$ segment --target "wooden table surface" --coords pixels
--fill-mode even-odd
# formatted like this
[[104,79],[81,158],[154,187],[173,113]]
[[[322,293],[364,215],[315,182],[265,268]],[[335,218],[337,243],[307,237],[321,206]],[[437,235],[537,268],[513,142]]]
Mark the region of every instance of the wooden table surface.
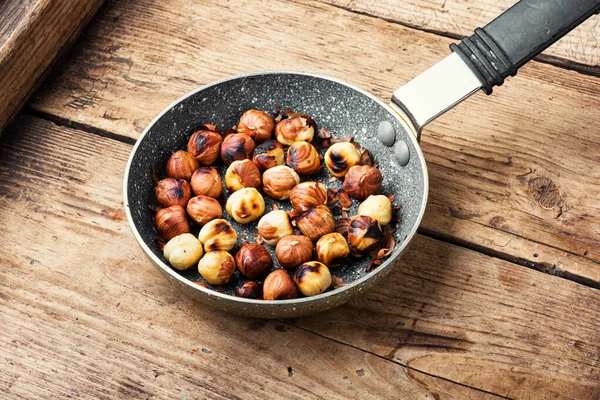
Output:
[[135,140],[156,114],[178,97],[199,86],[231,74],[268,69],[294,69],[330,75],[360,86],[386,101],[397,87],[450,52],[447,45],[510,6],[513,0],[351,0],[231,0],[220,2],[189,0],[107,1],[78,41],[0,139],[0,398],[227,398],[546,399],[599,399],[600,391],[600,18],[595,16],[528,65],[491,96],[478,94],[432,123],[423,132],[422,144],[430,174],[430,197],[424,221],[406,258],[385,283],[340,308],[312,317],[282,321],[251,320],[218,313],[194,303],[167,282],[147,260],[134,239],[124,214],[121,188],[126,162]]

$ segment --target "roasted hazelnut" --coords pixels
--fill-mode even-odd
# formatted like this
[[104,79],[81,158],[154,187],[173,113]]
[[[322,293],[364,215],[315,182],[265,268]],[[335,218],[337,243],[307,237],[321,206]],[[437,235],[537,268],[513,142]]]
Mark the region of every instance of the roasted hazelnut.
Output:
[[274,210],[265,215],[259,220],[258,227],[258,232],[266,243],[273,246],[277,244],[282,237],[294,234],[293,233],[293,228],[288,213],[282,210]]
[[325,154],[325,163],[331,174],[337,177],[342,177],[347,173],[350,168],[359,163],[361,156],[359,152],[353,144],[349,142],[340,142],[332,145]]
[[225,175],[225,184],[230,193],[245,187],[250,187],[259,188],[261,185],[261,174],[258,168],[254,162],[246,159],[247,160],[242,160],[234,161],[228,168]]
[[200,164],[207,166],[213,164],[219,156],[221,145],[223,140],[220,134],[209,130],[201,130],[192,134],[188,142],[188,152],[194,156],[198,160]]
[[358,215],[362,215],[369,216],[377,220],[380,225],[385,225],[389,224],[392,218],[392,205],[390,200],[387,196],[383,195],[371,195],[363,202],[359,205],[357,213]]
[[253,299],[262,299],[262,291],[260,286],[257,282],[249,281],[244,284],[244,285],[240,287],[235,289],[235,296],[244,298]]
[[281,238],[277,244],[275,252],[279,263],[282,267],[290,269],[296,268],[298,266],[303,263],[311,260],[313,256],[313,243],[308,237],[300,235],[291,235]]
[[201,227],[212,220],[222,217],[222,208],[219,202],[215,199],[211,197],[200,195],[190,199],[186,206],[186,210],[191,219]]
[[367,165],[355,165],[350,168],[345,176],[343,186],[345,192],[350,196],[362,200],[366,199],[369,195],[376,195],[380,193],[383,178],[381,172],[375,167]]
[[303,234],[309,237],[313,241],[317,241],[321,236],[335,231],[335,222],[331,211],[326,205],[319,205],[300,215],[296,220],[297,226]]
[[329,267],[332,267],[338,264],[349,255],[349,247],[347,241],[340,233],[334,232],[335,233],[330,233],[323,236],[317,241],[316,248],[316,252],[318,260]]
[[190,232],[190,226],[188,222],[185,209],[179,205],[174,205],[169,207],[161,209],[156,213],[155,220],[155,224],[158,230],[159,236],[163,239],[167,241],[181,234]]
[[287,165],[296,171],[299,175],[309,175],[318,172],[321,167],[321,164],[318,152],[313,145],[307,142],[302,141],[296,142],[288,149],[287,156]]
[[284,145],[291,146],[294,142],[301,141],[311,142],[313,138],[315,130],[315,124],[313,120],[304,116],[294,116],[289,118],[284,119],[277,123],[275,130],[276,139]]
[[240,249],[235,257],[237,268],[243,276],[249,279],[257,279],[266,276],[271,270],[273,266],[273,261],[271,256],[264,246],[260,245],[260,244],[246,243]]
[[367,253],[373,250],[377,247],[378,243],[382,236],[382,232],[381,227],[378,221],[368,216],[357,215],[351,218],[348,227],[348,241],[353,248],[360,252]]
[[227,251],[221,250],[215,250],[206,253],[200,260],[198,264],[198,271],[207,282],[214,285],[221,285],[227,283],[235,270],[235,259]]
[[199,232],[198,239],[203,243],[205,252],[208,252],[214,250],[222,250],[229,251],[234,247],[237,241],[237,233],[227,221],[223,219],[216,219],[207,223]]
[[257,219],[263,214],[265,207],[264,199],[260,193],[254,188],[243,188],[230,195],[226,203],[226,210],[237,222],[243,224],[248,223]]
[[168,241],[163,250],[163,255],[170,265],[179,270],[184,270],[198,263],[203,254],[202,244],[192,233],[184,233],[173,238]]
[[273,118],[266,112],[259,110],[247,110],[240,118],[237,128],[237,132],[249,135],[257,144],[262,143],[271,138],[271,134],[275,125]]
[[263,182],[263,189],[266,194],[277,200],[284,200],[289,198],[292,189],[299,183],[300,179],[297,173],[292,169],[286,166],[277,166],[265,171],[262,178]]
[[226,136],[221,146],[221,158],[224,163],[228,165],[237,160],[250,159],[252,155],[255,145],[251,137],[242,133],[232,134]]
[[306,296],[313,296],[322,293],[331,286],[332,281],[330,271],[326,265],[317,261],[311,261],[301,264],[296,270],[294,274],[294,281],[302,294]]
[[263,298],[266,300],[271,300],[294,299],[298,297],[298,292],[296,287],[289,275],[285,270],[279,269],[270,273],[266,278],[263,284]]
[[194,172],[191,178],[191,186],[194,194],[208,196],[213,198],[217,198],[221,195],[222,189],[222,181],[218,171],[214,168],[205,168],[200,168]]
[[306,181],[308,182],[303,182],[295,186],[290,193],[290,201],[296,210],[303,212],[305,212],[319,205],[325,205],[327,202],[327,189],[321,182]]
[[158,182],[157,186],[155,188],[155,193],[158,203],[163,207],[168,207],[174,205],[178,205],[185,207],[191,196],[191,188],[189,183],[185,180],[174,178],[165,178]]
[[275,140],[267,140],[267,141],[257,146],[254,150],[252,159],[257,165],[262,172],[276,166],[285,164],[283,145]]
[[167,162],[166,167],[166,174],[170,177],[187,180],[188,181],[190,180],[192,175],[199,167],[199,162],[193,155],[186,151],[182,150],[178,150],[170,156]]

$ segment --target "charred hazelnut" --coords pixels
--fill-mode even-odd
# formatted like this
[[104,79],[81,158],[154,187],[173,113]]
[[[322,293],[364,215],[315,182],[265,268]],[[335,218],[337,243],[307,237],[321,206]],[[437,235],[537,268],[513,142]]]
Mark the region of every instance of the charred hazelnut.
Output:
[[271,138],[271,134],[275,125],[273,118],[266,112],[259,110],[247,110],[240,118],[237,128],[238,133],[248,134],[257,144],[262,143]]
[[334,143],[327,151],[325,155],[325,163],[331,174],[337,177],[342,177],[347,173],[350,168],[359,163],[361,156],[359,152],[353,144],[349,142]]
[[251,137],[242,133],[232,134],[226,136],[221,146],[221,158],[224,163],[228,165],[237,160],[250,159],[252,155],[255,145]]
[[257,219],[263,214],[265,207],[264,199],[260,193],[254,188],[243,188],[231,194],[226,203],[226,210],[237,222],[243,224],[248,223]]
[[264,172],[263,177],[263,189],[266,194],[277,200],[284,200],[289,198],[292,189],[299,183],[300,179],[297,173],[292,169],[286,166],[277,166]]
[[235,289],[235,296],[244,298],[253,299],[262,299],[262,291],[260,286],[257,282],[249,281],[244,284],[244,285],[240,287]]
[[165,178],[158,182],[157,186],[155,188],[155,193],[158,203],[163,207],[167,207],[175,205],[179,205],[185,207],[191,196],[191,188],[189,183],[185,180],[174,178]]
[[220,134],[209,130],[201,130],[192,134],[188,142],[188,152],[194,156],[198,160],[200,164],[207,166],[213,164],[219,156],[221,145],[223,140]]
[[331,211],[326,205],[319,205],[304,213],[299,216],[296,221],[297,226],[303,234],[309,237],[313,241],[317,241],[321,236],[335,231],[335,222]]
[[234,247],[237,241],[237,234],[230,224],[225,219],[216,219],[207,223],[199,232],[198,239],[203,243],[205,252],[208,252],[214,250],[222,250],[229,251]]
[[275,128],[276,139],[284,145],[291,146],[294,142],[301,141],[311,142],[313,138],[315,130],[315,124],[313,120],[306,116],[294,116],[278,122]]
[[222,208],[219,202],[215,199],[211,197],[200,195],[190,199],[186,206],[186,210],[191,219],[199,225],[202,226],[214,219],[221,218],[222,214]]
[[298,297],[298,292],[296,287],[289,275],[285,270],[280,269],[272,272],[265,279],[263,286],[263,298],[266,300],[272,300],[293,299]]
[[170,177],[187,180],[188,181],[190,180],[192,175],[199,167],[199,162],[193,155],[186,151],[182,150],[178,150],[170,156],[167,162],[166,167],[166,174]]
[[341,234],[334,232],[335,233],[330,233],[323,236],[319,239],[316,245],[316,252],[318,260],[329,267],[332,267],[338,264],[349,255],[349,247],[347,241]]
[[160,237],[167,241],[181,234],[190,232],[190,227],[187,218],[185,209],[179,205],[175,205],[166,208],[160,209],[155,216],[155,223]]
[[198,263],[203,254],[203,250],[201,242],[191,233],[184,233],[173,238],[168,241],[163,250],[163,255],[170,265],[179,270],[184,270]]
[[302,141],[296,142],[288,149],[287,156],[287,165],[296,171],[299,175],[309,175],[318,172],[321,167],[321,164],[318,152],[313,145],[307,142]]
[[222,181],[218,171],[214,168],[205,168],[200,168],[194,172],[191,178],[191,186],[194,194],[208,196],[213,198],[217,198],[221,195],[222,189]]
[[353,248],[360,252],[367,253],[373,250],[377,247],[378,243],[382,236],[382,232],[381,227],[378,221],[368,216],[364,216],[358,215],[350,219],[348,230],[348,241]]
[[350,168],[345,176],[343,186],[346,193],[350,196],[358,199],[363,200],[372,195],[376,195],[380,193],[383,178],[381,173],[377,168],[367,165],[355,165]]
[[313,243],[308,237],[300,235],[291,235],[281,238],[277,244],[275,252],[279,263],[282,267],[290,269],[296,268],[298,266],[303,263],[311,260],[313,255]]
[[383,195],[371,195],[363,202],[359,205],[357,215],[365,215],[377,220],[380,225],[385,225],[389,224],[392,218],[392,205],[390,200],[387,196]]
[[306,181],[308,182],[303,182],[295,186],[290,193],[290,201],[296,210],[303,212],[305,212],[319,205],[325,205],[327,202],[327,189],[321,182]]
[[237,268],[243,276],[249,279],[257,279],[266,276],[271,270],[273,266],[273,261],[271,256],[263,245],[247,243],[242,246],[235,257]]
[[227,251],[221,250],[215,250],[207,253],[201,258],[198,264],[198,271],[207,282],[214,285],[221,285],[227,283],[235,270],[235,262],[233,257]]
[[302,294],[306,296],[313,296],[322,293],[331,286],[332,281],[330,272],[327,266],[320,262],[316,261],[310,261],[299,266],[295,272],[294,277],[294,281]]
[[276,166],[285,164],[283,146],[277,140],[267,140],[267,141],[257,146],[254,150],[254,154],[252,159],[257,165],[262,172]]
[[293,234],[293,228],[288,213],[282,210],[275,210],[263,216],[259,221],[258,226],[258,232],[267,244],[274,246],[278,243],[281,238]]
[[250,187],[259,188],[261,185],[261,174],[257,166],[253,161],[245,159],[243,160],[234,161],[228,168],[225,175],[225,184],[229,192],[234,192],[245,187]]

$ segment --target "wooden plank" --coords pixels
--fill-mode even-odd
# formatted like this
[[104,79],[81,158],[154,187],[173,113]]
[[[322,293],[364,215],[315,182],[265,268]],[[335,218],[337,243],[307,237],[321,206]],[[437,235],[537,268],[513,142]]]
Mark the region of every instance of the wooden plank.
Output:
[[[232,0],[226,3],[200,5],[191,0],[160,4],[143,0],[133,3],[109,2],[85,35],[86,39],[72,55],[71,63],[50,79],[31,106],[53,118],[136,138],[157,113],[172,101],[197,86],[231,74],[266,69],[291,69],[312,71],[338,77],[371,91],[385,101],[400,84],[448,54],[448,39],[309,0],[268,2]],[[423,227],[425,233],[457,242],[482,251],[596,286],[600,285],[600,246],[596,245],[600,226],[598,163],[600,108],[600,79],[534,62],[489,98],[480,93],[425,128],[422,145],[429,165],[431,185],[430,201]],[[284,45],[295,43],[301,36],[303,45]],[[242,9],[254,9],[255,13],[238,12]]]
[[42,0],[17,0],[0,3],[0,89],[0,133],[38,85],[55,59],[77,38],[83,28],[101,5],[103,0],[82,1],[62,0],[58,1]]
[[17,120],[1,140],[0,153],[0,305],[0,397],[17,398],[195,398],[257,399],[272,398],[395,398],[418,399],[445,398],[494,399],[498,397],[405,367],[381,357],[335,342],[282,322],[244,319],[213,312],[189,300],[150,265],[138,247],[125,219],[120,188],[125,159],[132,146],[114,140],[62,127],[29,116]]
[[[378,17],[416,28],[443,34],[452,37],[460,38],[471,35],[476,27],[483,27],[517,2],[513,0],[484,0],[480,1],[448,0],[407,0],[403,1],[391,0],[374,1],[364,0],[320,0],[326,3],[348,10]],[[600,75],[600,54],[597,50],[600,46],[600,17],[595,15],[568,34],[562,39],[546,50],[543,55],[554,57],[550,62]]]

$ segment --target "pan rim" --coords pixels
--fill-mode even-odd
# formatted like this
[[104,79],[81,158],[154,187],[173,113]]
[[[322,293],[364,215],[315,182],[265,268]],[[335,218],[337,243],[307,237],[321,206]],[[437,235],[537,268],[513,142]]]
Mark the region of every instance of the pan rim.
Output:
[[[415,128],[396,111],[372,94],[356,86],[337,78],[308,72],[288,70],[268,70],[232,75],[209,83],[189,92],[177,99],[159,113],[148,125],[136,141],[132,149],[127,162],[123,179],[123,195],[125,211],[130,228],[140,246],[155,265],[159,266],[162,270],[181,284],[192,290],[198,291],[210,297],[214,297],[224,300],[252,306],[297,305],[320,301],[332,297],[337,296],[350,289],[360,285],[373,278],[380,273],[386,271],[390,264],[400,257],[415,236],[424,216],[428,198],[429,184],[428,171],[424,155],[415,135]],[[341,84],[367,97],[386,109],[408,132],[408,136],[416,150],[423,173],[423,200],[414,225],[411,228],[400,246],[398,255],[387,259],[377,268],[364,276],[339,288],[313,296],[294,299],[280,300],[260,300],[237,297],[199,286],[181,275],[157,257],[142,238],[133,220],[129,203],[129,194],[127,189],[131,167],[139,146],[152,127],[168,112],[189,97],[208,88],[233,80],[266,75],[295,75],[308,76]]]

